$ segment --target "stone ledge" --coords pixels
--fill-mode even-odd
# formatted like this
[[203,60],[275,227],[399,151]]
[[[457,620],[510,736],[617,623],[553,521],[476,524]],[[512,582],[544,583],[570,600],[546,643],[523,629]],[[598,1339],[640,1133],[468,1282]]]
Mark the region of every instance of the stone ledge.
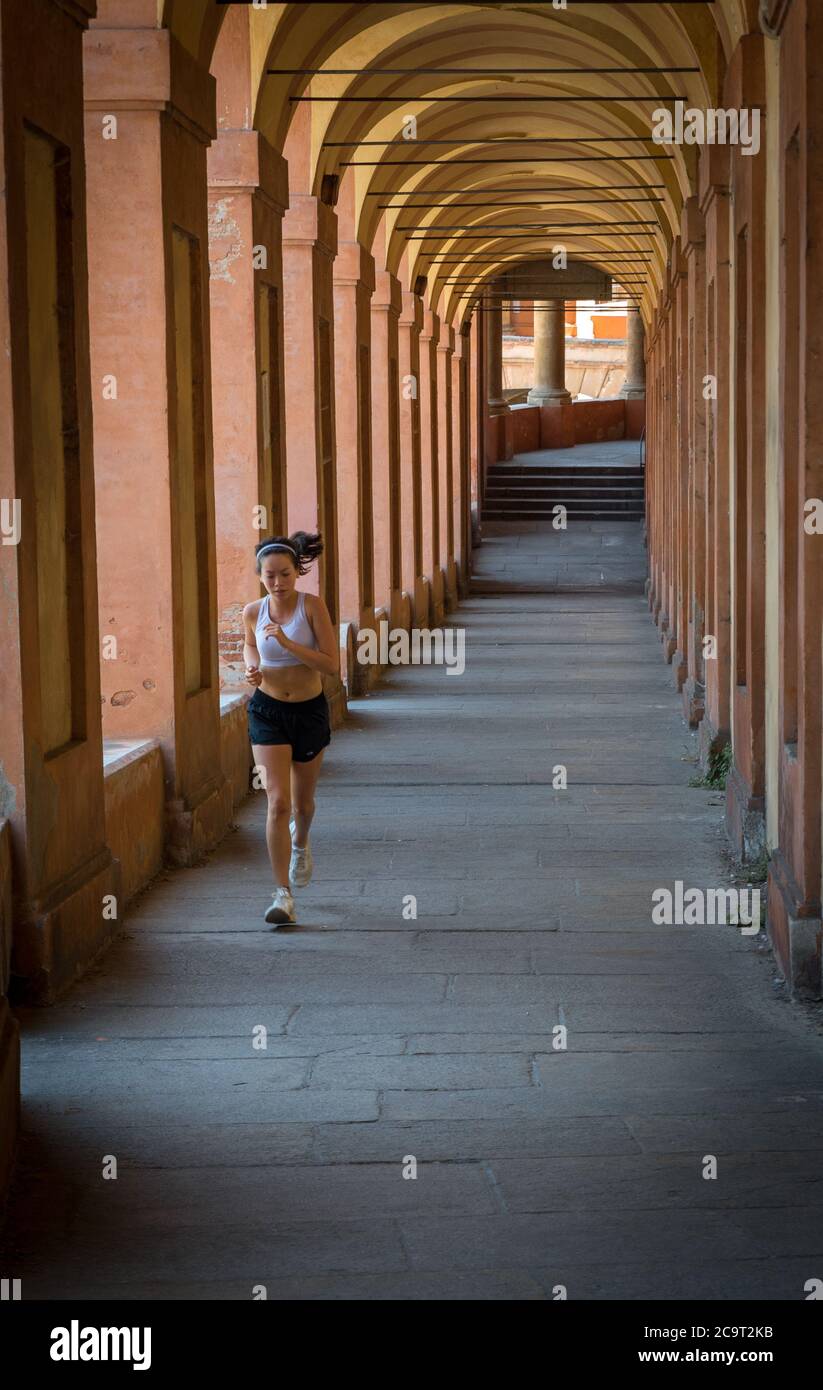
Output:
[[151,751],[159,747],[159,741],[153,737],[146,739],[103,739],[103,760],[104,778],[110,777],[121,771],[130,764],[149,755]]

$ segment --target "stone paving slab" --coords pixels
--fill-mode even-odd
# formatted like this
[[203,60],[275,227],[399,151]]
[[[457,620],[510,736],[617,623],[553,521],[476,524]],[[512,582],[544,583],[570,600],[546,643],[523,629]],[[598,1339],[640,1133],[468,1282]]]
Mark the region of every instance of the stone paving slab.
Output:
[[[272,1299],[553,1300],[557,1283],[574,1299],[797,1299],[823,1265],[823,1038],[813,1016],[787,1001],[766,944],[728,927],[657,926],[650,918],[655,887],[729,885],[720,830],[722,795],[690,785],[696,754],[644,600],[645,556],[638,524],[572,523],[567,533],[519,521],[486,526],[472,593],[448,621],[466,633],[466,671],[456,676],[436,667],[394,668],[371,694],[354,702],[327,755],[313,836],[316,877],[298,896],[299,926],[273,934],[261,920],[269,889],[260,792],[238,809],[235,830],[201,866],[164,875],[135,903],[111,952],[52,1010],[21,1010],[24,1061],[23,1152],[2,1257],[3,1273],[23,1278],[24,1298],[242,1299],[264,1282]],[[102,1155],[118,1156],[117,1182],[101,1180]],[[701,1178],[705,1154],[718,1156],[718,1180]],[[552,786],[554,764],[567,765],[568,788]],[[406,894],[417,895],[416,916],[403,915]],[[567,1029],[566,1051],[555,1051],[558,1024]],[[418,1177],[402,1177],[411,1157]]]

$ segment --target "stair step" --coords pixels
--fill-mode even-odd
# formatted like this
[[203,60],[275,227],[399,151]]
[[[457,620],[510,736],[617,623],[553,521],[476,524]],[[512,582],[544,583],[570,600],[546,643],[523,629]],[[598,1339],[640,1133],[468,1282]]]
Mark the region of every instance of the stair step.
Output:
[[555,507],[563,507],[570,516],[576,516],[581,512],[589,512],[593,509],[609,516],[624,516],[627,511],[645,515],[644,507],[638,506],[636,502],[627,502],[622,506],[613,506],[599,498],[592,498],[581,502],[574,502],[569,505],[565,502],[554,502],[545,507],[525,506],[520,502],[504,503],[496,502],[484,507],[484,512],[495,512],[502,516],[511,516],[516,512],[519,516],[550,517],[555,513]]
[[[637,511],[616,512],[597,510],[586,510],[569,514],[569,519],[576,521],[591,521],[632,522],[644,520],[644,513]],[[527,511],[498,512],[494,511],[483,511],[481,521],[520,521],[549,520],[549,516],[543,516]]]
[[634,476],[644,476],[644,470],[639,467],[623,468],[610,470],[603,467],[583,467],[571,469],[551,466],[529,467],[496,464],[489,467],[487,476],[514,477],[558,477],[569,478],[594,476],[611,479],[617,479]]
[[598,496],[609,497],[644,497],[644,490],[641,486],[606,489],[599,485],[594,484],[588,487],[584,486],[563,488],[549,487],[542,488],[534,487],[512,488],[507,485],[497,485],[487,486],[485,496],[489,498],[494,497],[510,497],[526,500],[530,498],[544,499],[553,498]]

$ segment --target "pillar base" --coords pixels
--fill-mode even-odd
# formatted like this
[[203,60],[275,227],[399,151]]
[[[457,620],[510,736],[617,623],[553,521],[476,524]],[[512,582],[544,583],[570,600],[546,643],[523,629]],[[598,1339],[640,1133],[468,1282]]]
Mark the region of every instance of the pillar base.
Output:
[[445,612],[450,612],[458,606],[459,598],[459,580],[458,569],[455,559],[449,557],[445,574]]
[[767,914],[769,935],[782,971],[793,995],[804,998],[819,999],[823,990],[823,979],[821,975],[821,953],[823,949],[823,924],[819,916],[800,915],[810,907],[803,902],[789,866],[779,847],[770,859],[767,889]]
[[705,775],[709,772],[712,758],[718,753],[730,742],[730,736],[728,730],[717,730],[705,711],[698,728],[698,754],[700,771]]
[[570,393],[564,388],[534,388],[527,394],[527,404],[532,405],[553,407],[571,404],[573,399]]
[[361,634],[372,631],[377,634],[379,647],[380,622],[385,621],[391,626],[391,614],[386,607],[371,610],[365,609],[361,614],[360,624],[350,624],[355,654],[350,670],[352,679],[345,681],[349,697],[358,697],[368,692],[380,679],[381,669],[379,663],[362,662],[357,659],[357,655]]
[[429,582],[426,576],[419,576],[415,582],[412,616],[412,625],[419,628],[427,626],[429,622],[431,609],[431,594]]
[[393,626],[400,627],[405,631],[410,631],[413,621],[414,600],[411,594],[404,590],[402,591],[393,591],[392,616]]
[[618,394],[618,398],[626,400],[645,400],[646,396],[646,392],[645,387],[624,386]]
[[672,680],[678,693],[682,691],[688,674],[688,663],[686,657],[676,646],[671,658],[672,672]]
[[121,920],[104,918],[104,898],[112,896],[119,901],[121,882],[120,865],[104,847],[68,879],[51,889],[47,897],[25,905],[20,909],[14,937],[10,994],[13,1000],[26,1004],[43,1005],[52,1003],[87,970],[121,929]]
[[683,684],[682,691],[683,713],[689,728],[696,729],[702,720],[705,706],[705,688],[702,683],[692,677],[688,677]]
[[487,405],[487,414],[491,417],[510,413],[511,407],[505,399],[499,398],[500,399],[488,400]]
[[765,806],[763,797],[754,797],[745,780],[737,768],[733,766],[728,777],[726,789],[726,830],[734,852],[740,862],[746,864],[757,860],[764,854],[766,846]]
[[183,798],[166,801],[166,859],[173,866],[186,867],[198,862],[206,853],[217,845],[229,829],[233,818],[233,799],[231,782],[220,774],[207,783],[202,795],[195,805],[187,807]]
[[20,1120],[20,1055],[19,1028],[6,999],[0,999],[0,1216],[9,1185],[14,1164]]
[[325,674],[322,678],[324,692],[328,700],[330,715],[330,721],[332,729],[340,728],[345,722],[347,714],[347,694],[346,689],[339,675],[329,676]]
[[429,615],[430,623],[436,626],[443,622],[445,611],[446,577],[444,572],[439,565],[435,565],[430,586],[430,611]]

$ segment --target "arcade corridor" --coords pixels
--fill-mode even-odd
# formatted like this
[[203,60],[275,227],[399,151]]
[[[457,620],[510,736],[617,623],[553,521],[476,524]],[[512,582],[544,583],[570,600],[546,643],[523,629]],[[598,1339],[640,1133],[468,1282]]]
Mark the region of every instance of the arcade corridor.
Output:
[[[508,1297],[790,1299],[823,1298],[823,560],[823,237],[823,0],[458,0],[454,3],[222,3],[218,0],[0,0],[0,1215],[8,1208],[0,1296],[122,1295],[268,1297]],[[759,932],[692,924],[691,911],[760,892]],[[313,794],[310,762],[331,736],[317,796],[314,881],[296,881]],[[288,903],[296,889],[300,925],[271,933],[272,894]],[[252,733],[275,720],[314,729],[309,743]],[[403,652],[431,643],[434,665],[391,664],[389,634]],[[464,671],[442,659],[449,638],[466,644]]]
[[[774,962],[733,927],[652,927],[647,914],[655,884],[724,882],[718,794],[690,787],[694,740],[686,736],[646,614],[639,526],[569,533],[496,527],[483,546],[475,591],[458,612],[466,628],[467,671],[458,678],[431,666],[396,670],[372,696],[354,702],[351,722],[335,741],[316,837],[316,881],[301,894],[303,927],[272,935],[253,910],[266,882],[259,849],[262,795],[245,804],[237,828],[202,867],[178,872],[147,893],[126,920],[126,939],[58,1005],[23,1015],[26,1139],[10,1254],[29,1297],[248,1299],[257,1283],[275,1298],[548,1298],[563,1283],[570,1299],[796,1298],[823,1255],[820,1156],[823,1145],[823,1048],[819,1034],[773,985]],[[119,1156],[118,1181],[101,1182],[98,1154]],[[704,1154],[717,1155],[723,1181],[702,1181]],[[568,790],[552,790],[552,765],[568,764]],[[556,1024],[569,1028],[568,1051],[552,1050]],[[417,895],[417,921],[402,920],[403,897]],[[253,1050],[253,1029],[269,1029],[267,1050]],[[402,1177],[409,1155],[417,1159],[416,1180]],[[45,1194],[57,1207],[44,1225]]]

